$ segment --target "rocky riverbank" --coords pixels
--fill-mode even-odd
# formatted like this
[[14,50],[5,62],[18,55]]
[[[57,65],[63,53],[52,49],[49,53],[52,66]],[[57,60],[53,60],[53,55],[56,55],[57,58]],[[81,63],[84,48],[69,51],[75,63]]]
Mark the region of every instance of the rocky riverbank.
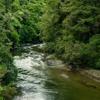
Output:
[[82,69],[80,72],[81,74],[86,76],[87,77],[96,81],[96,82],[100,82],[100,70],[90,69]]

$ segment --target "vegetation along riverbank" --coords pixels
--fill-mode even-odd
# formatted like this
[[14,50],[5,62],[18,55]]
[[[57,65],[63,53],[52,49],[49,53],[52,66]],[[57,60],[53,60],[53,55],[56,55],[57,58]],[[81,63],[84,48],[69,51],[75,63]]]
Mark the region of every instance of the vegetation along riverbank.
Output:
[[[98,82],[100,81],[100,1],[98,0],[0,0],[0,100],[8,100],[13,98],[17,91],[16,88],[16,81],[18,77],[19,71],[18,73],[18,68],[13,64],[14,58],[14,54],[17,53],[16,50],[19,47],[24,44],[29,44],[33,45],[34,44],[38,44],[43,43],[44,47],[41,52],[48,54],[52,54],[59,59],[63,61],[66,65],[70,66],[70,70],[74,71],[78,69],[82,69],[79,74],[85,75],[90,78]],[[41,47],[37,49],[39,50],[37,51],[41,51]],[[36,47],[33,48],[36,50]],[[66,77],[65,75],[62,76]]]

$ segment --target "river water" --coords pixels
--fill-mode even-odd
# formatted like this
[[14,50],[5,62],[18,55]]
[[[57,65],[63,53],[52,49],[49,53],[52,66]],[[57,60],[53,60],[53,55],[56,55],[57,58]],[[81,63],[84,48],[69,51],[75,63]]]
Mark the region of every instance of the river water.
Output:
[[[39,52],[34,51],[32,46],[26,46],[22,48],[23,50],[22,52],[15,55],[14,58],[14,63],[17,68],[18,68],[18,72],[17,87],[20,87],[21,89],[21,93],[20,93],[12,100],[100,100],[100,85],[91,80],[90,80],[86,77],[82,76],[77,73],[68,72],[64,66],[63,65],[61,61],[53,59],[48,61],[44,60],[44,54]],[[84,83],[92,84],[92,86],[87,85]]]

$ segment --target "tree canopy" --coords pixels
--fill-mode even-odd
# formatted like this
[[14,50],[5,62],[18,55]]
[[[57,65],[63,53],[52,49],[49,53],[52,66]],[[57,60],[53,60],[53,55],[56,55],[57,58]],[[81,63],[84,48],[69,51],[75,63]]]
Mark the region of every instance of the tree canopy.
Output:
[[[100,69],[100,1],[98,0],[0,0],[0,80],[0,84],[3,84],[7,85],[16,80],[17,74],[17,70],[13,63],[12,51],[22,44],[28,43],[32,44],[33,43],[41,43],[41,42],[46,44],[45,51],[49,53],[52,53],[59,58],[69,65],[70,65],[75,68],[80,67],[87,67]],[[4,88],[0,85],[0,89],[2,88],[1,87]],[[1,93],[1,89],[0,91],[0,95]]]
[[[84,1],[76,0],[51,0],[47,1],[45,9],[46,9],[44,14],[41,19],[40,26],[42,32],[41,35],[42,39],[47,43],[47,50],[50,52],[54,53],[59,57],[60,57],[64,60],[69,64],[72,64],[76,66],[90,66],[96,68],[100,68],[99,62],[100,56],[100,33],[100,3],[97,2],[97,0],[82,0]],[[92,56],[91,54],[92,52]]]

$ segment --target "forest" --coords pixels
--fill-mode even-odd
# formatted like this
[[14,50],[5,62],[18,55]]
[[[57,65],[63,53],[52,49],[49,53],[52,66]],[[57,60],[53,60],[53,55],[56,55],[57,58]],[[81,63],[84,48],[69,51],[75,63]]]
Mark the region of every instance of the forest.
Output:
[[[8,100],[8,95],[13,96],[14,96],[16,92],[15,87],[15,83],[17,76],[18,72],[16,66],[14,66],[13,61],[13,52],[17,50],[15,49],[21,45],[29,43],[30,44],[44,43],[46,44],[44,50],[46,52],[50,54],[54,54],[57,58],[61,59],[63,62],[72,67],[72,69],[83,68],[97,69],[98,71],[100,68],[100,1],[98,0],[0,0],[0,100]],[[13,91],[11,92],[9,94],[9,91]]]

